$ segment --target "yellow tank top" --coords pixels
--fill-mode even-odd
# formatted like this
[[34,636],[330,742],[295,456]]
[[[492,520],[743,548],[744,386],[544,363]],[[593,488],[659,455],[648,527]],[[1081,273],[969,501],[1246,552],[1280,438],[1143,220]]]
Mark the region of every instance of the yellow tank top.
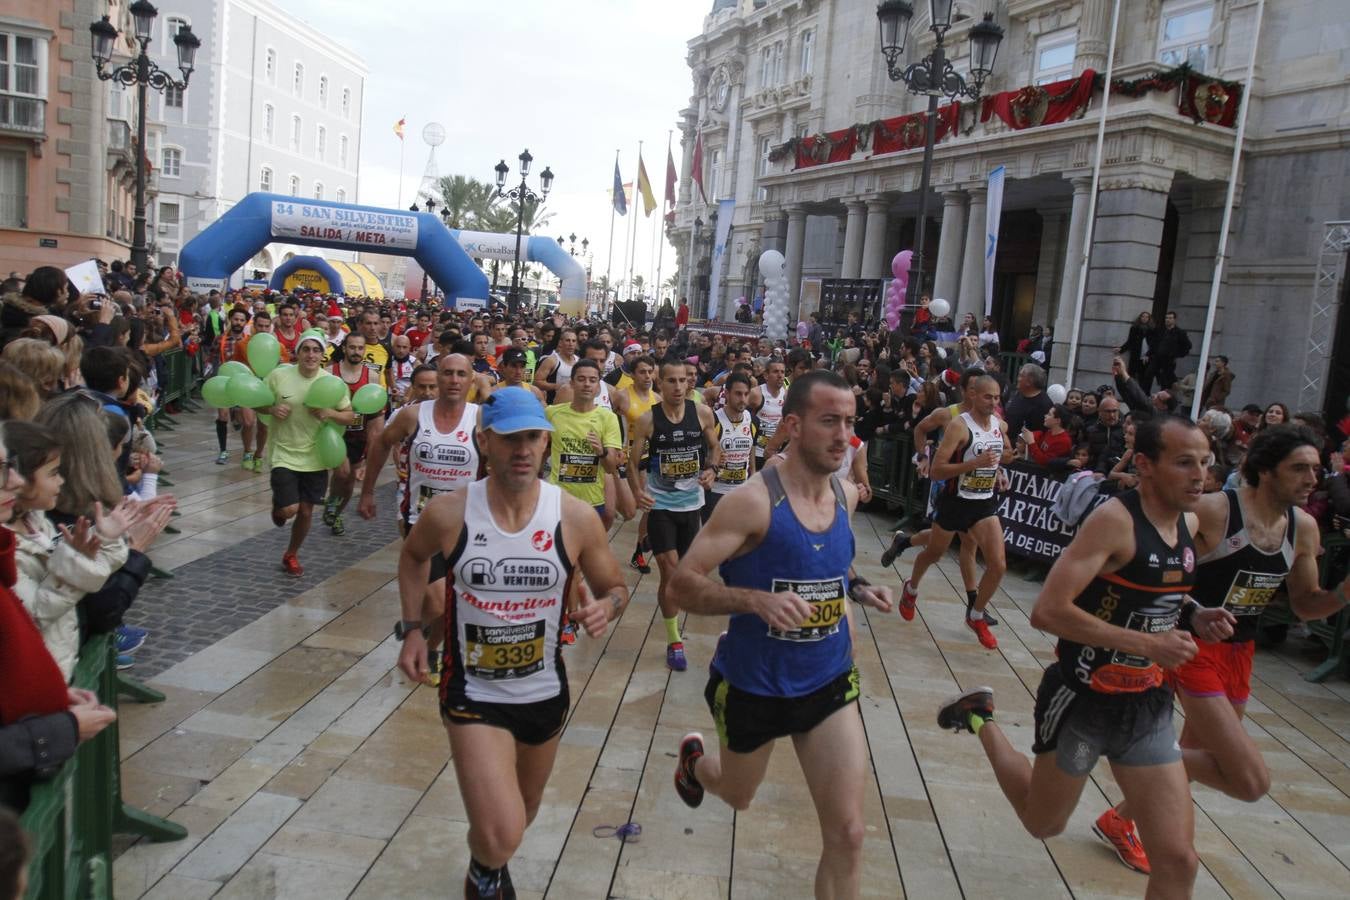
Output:
[[629,384],[625,389],[628,396],[628,408],[626,414],[627,421],[630,429],[634,427],[642,416],[646,412],[660,400],[659,396],[654,389],[648,391],[648,395],[646,400],[641,399],[638,395],[633,384]]

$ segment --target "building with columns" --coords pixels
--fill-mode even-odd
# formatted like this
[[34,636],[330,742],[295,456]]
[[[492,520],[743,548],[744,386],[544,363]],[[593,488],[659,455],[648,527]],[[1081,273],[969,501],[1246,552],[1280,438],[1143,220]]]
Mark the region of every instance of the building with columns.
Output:
[[[1327,222],[1350,219],[1350,38],[1340,0],[1268,0],[1258,38],[1254,83],[1246,85],[1258,0],[1129,0],[1122,3],[1095,221],[1088,265],[1077,384],[1088,388],[1109,380],[1110,358],[1139,312],[1176,312],[1196,349],[1178,368],[1183,375],[1197,365],[1236,134],[1233,121],[1241,91],[1251,92],[1246,135],[1212,352],[1226,354],[1237,376],[1230,402],[1300,402],[1310,332],[1323,329],[1310,311]],[[810,311],[802,279],[884,279],[894,253],[914,246],[922,156],[922,116],[928,100],[889,80],[879,46],[875,4],[827,0],[716,0],[700,34],[688,42],[694,92],[682,116],[683,168],[674,235],[683,273],[692,265],[694,310],[706,310],[716,201],[735,200],[731,233],[723,257],[721,304],[756,292],[758,254],[772,247],[785,253],[794,320]],[[922,291],[950,300],[956,316],[985,313],[984,256],[988,173],[1004,165],[1006,180],[991,305],[1005,347],[1026,336],[1033,323],[1055,328],[1054,364],[1064,365],[1086,236],[1102,91],[1083,72],[1105,70],[1113,0],[958,0],[946,45],[956,71],[969,72],[969,29],[987,13],[1006,31],[994,69],[979,101],[962,100],[946,128],[941,112],[928,201]],[[1314,403],[1343,410],[1350,374],[1325,358],[1350,357],[1350,316],[1330,316],[1333,334],[1321,334],[1323,370]],[[916,62],[933,49],[926,1],[918,0],[903,62]],[[707,206],[691,182],[695,142],[701,134]]]

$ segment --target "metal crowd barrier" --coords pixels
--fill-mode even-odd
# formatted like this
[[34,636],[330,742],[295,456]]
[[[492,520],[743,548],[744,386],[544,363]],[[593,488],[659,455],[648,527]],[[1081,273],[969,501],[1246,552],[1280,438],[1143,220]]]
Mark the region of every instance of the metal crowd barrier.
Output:
[[[93,738],[80,744],[75,754],[52,779],[36,783],[20,822],[29,836],[33,849],[26,900],[66,900],[113,897],[111,846],[113,834],[135,834],[156,842],[179,840],[188,834],[184,827],[123,803],[120,790],[119,726],[115,722]],[[117,673],[114,643],[110,634],[92,636],[82,648],[71,685],[94,691],[103,703],[116,709],[119,692],[138,702],[160,702],[165,696]]]
[[877,436],[867,443],[867,460],[869,480],[874,498],[885,502],[889,508],[897,510],[909,524],[925,517],[927,505],[927,480],[919,476],[912,459],[914,451],[913,437],[909,432],[894,436]]
[[197,360],[180,348],[168,351],[156,358],[162,362],[159,399],[154,411],[147,417],[146,426],[152,430],[161,429],[171,431],[177,423],[167,412],[168,406],[175,403],[188,411],[195,411],[201,407],[193,401],[192,396],[198,385]]

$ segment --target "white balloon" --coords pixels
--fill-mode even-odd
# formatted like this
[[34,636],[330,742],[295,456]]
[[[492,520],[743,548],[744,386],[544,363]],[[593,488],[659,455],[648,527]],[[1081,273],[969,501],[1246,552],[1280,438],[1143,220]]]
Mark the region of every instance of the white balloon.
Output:
[[1067,395],[1067,390],[1065,386],[1061,384],[1053,384],[1047,390],[1047,394],[1053,403],[1058,404],[1065,402]]
[[759,270],[761,275],[767,282],[773,279],[777,279],[782,277],[785,258],[781,252],[772,249],[764,252],[761,256],[759,262]]
[[946,318],[950,313],[951,309],[950,304],[947,300],[938,298],[931,301],[929,308],[932,315],[936,318]]

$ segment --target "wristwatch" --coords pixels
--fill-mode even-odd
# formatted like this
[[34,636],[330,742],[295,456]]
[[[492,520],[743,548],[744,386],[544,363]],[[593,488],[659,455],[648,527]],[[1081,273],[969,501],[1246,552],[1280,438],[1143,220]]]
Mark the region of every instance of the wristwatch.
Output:
[[424,625],[421,620],[411,619],[405,619],[397,621],[393,630],[394,635],[401,643],[412,631],[421,630],[425,633]]

